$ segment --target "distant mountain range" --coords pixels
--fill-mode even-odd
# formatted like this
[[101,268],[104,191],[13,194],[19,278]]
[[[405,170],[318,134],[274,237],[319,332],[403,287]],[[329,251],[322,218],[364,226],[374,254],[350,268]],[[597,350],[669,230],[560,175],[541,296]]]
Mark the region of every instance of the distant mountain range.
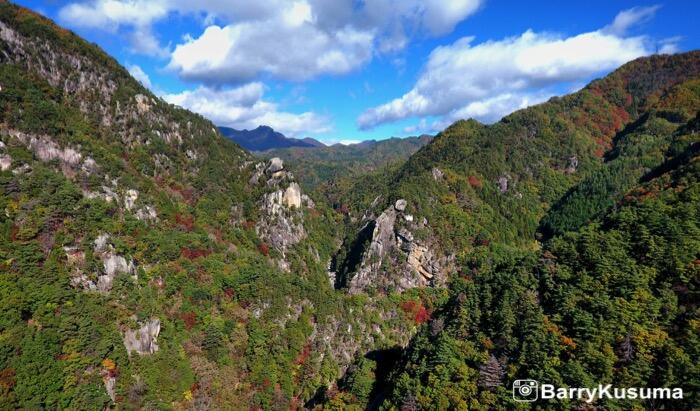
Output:
[[217,127],[223,135],[232,140],[244,148],[253,151],[263,151],[276,148],[303,147],[325,147],[325,145],[319,141],[309,137],[302,139],[291,138],[287,137],[268,126],[262,125],[252,130],[238,130],[227,127]]

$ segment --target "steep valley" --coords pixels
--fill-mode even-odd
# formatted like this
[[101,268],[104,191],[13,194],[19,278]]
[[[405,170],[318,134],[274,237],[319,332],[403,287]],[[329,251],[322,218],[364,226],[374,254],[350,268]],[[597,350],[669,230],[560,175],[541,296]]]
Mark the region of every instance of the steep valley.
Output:
[[[297,147],[255,156],[223,136],[210,120],[164,101],[135,80],[118,62],[97,47],[27,9],[0,0],[0,409],[404,409],[536,409],[513,401],[510,389],[513,380],[531,378],[567,386],[602,382],[625,386],[679,386],[687,396],[668,409],[699,409],[700,378],[700,51],[639,58],[572,94],[514,112],[493,125],[462,119],[433,137],[375,146],[373,153]],[[544,404],[545,409],[641,409],[638,402],[597,400],[593,405],[575,401]]]

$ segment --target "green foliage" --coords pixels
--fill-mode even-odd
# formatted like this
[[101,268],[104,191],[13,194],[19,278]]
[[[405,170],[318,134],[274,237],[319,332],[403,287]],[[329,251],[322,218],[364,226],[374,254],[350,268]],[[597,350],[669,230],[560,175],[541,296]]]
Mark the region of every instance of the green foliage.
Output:
[[[240,409],[289,409],[310,402],[328,408],[398,407],[434,409],[514,409],[507,387],[514,379],[528,377],[576,387],[605,381],[621,385],[681,386],[692,394],[700,382],[700,314],[697,306],[700,194],[698,183],[698,53],[641,59],[571,95],[513,114],[491,127],[472,121],[458,121],[405,161],[426,139],[318,151],[316,158],[289,156],[307,185],[320,185],[313,195],[317,205],[299,214],[307,236],[289,250],[266,249],[254,226],[267,216],[261,210],[262,196],[271,190],[249,184],[254,157],[218,135],[209,121],[155,98],[104,52],[32,12],[0,1],[0,21],[20,37],[22,49],[1,40],[0,138],[11,167],[0,174],[0,409],[186,409],[202,407]],[[448,289],[411,290],[401,295],[349,295],[328,283],[328,262],[358,259],[351,248],[363,214],[380,211],[398,198],[408,199],[408,212],[429,224],[415,236],[456,257]],[[157,351],[143,355],[125,350],[124,335],[156,317],[161,322]],[[117,274],[110,292],[86,290],[117,256],[134,264],[134,272]],[[362,355],[402,347],[414,335],[398,360]],[[72,164],[55,153],[65,148],[81,154]],[[109,233],[108,252],[95,247],[96,238]],[[157,211],[157,218],[137,218],[147,204]],[[105,381],[115,380],[116,405],[108,396]],[[139,192],[131,210],[124,199],[127,189]],[[553,237],[545,243],[535,241],[538,227]],[[325,396],[319,395],[336,380],[340,390]],[[699,408],[696,395],[678,408]],[[637,404],[604,404],[603,408],[634,408]],[[354,354],[357,358],[342,379],[340,373]],[[41,155],[37,143],[51,149]]]

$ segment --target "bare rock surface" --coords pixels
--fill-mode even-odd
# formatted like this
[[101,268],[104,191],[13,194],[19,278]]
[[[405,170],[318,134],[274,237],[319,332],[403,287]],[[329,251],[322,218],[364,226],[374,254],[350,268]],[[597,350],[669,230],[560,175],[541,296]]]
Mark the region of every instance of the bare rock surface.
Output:
[[[264,186],[274,190],[263,195],[260,205],[262,216],[256,224],[256,232],[260,238],[283,254],[292,246],[300,242],[307,235],[303,223],[303,207],[314,208],[313,202],[307,195],[303,194],[300,185],[294,181],[294,176],[284,168],[283,160],[273,157],[269,162],[256,164],[248,184],[257,185],[264,182]],[[286,269],[287,265],[283,260],[279,265],[282,269]],[[261,181],[264,176],[265,180]]]
[[356,271],[348,281],[347,286],[350,293],[366,292],[367,290],[374,289],[403,291],[412,288],[433,285],[441,285],[446,277],[446,268],[450,263],[451,259],[446,257],[439,257],[434,253],[430,241],[426,242],[418,241],[410,228],[418,228],[413,222],[413,216],[408,216],[403,213],[407,206],[406,200],[400,199],[394,205],[387,208],[374,220],[367,223],[374,225],[369,244],[362,254],[361,260]]
[[124,345],[129,355],[135,352],[141,355],[148,355],[157,352],[159,348],[157,342],[157,338],[160,332],[161,325],[159,318],[155,318],[140,324],[141,328],[134,330],[128,329],[124,331],[123,339]]

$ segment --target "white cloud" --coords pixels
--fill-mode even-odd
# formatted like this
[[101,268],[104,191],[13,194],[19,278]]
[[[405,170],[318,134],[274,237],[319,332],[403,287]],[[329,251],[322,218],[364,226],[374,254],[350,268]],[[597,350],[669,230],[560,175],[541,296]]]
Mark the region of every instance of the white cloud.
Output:
[[205,116],[218,125],[232,127],[238,129],[253,129],[260,125],[267,125],[291,137],[295,137],[332,131],[332,127],[328,118],[313,112],[295,113],[280,111],[277,104],[263,99],[265,87],[261,82],[253,82],[238,87],[219,90],[203,86],[175,94],[167,94],[163,96],[166,101],[178,105]]
[[475,11],[479,5],[479,0],[460,0],[450,1],[432,0],[427,2],[399,0],[373,0],[358,4],[353,0],[339,0],[331,2],[316,0],[300,0],[281,3],[277,7],[258,11],[255,18],[238,20],[224,26],[209,25],[201,36],[189,39],[175,48],[169,66],[185,79],[196,80],[211,84],[234,83],[250,80],[261,74],[289,80],[304,80],[324,74],[344,74],[365,65],[378,52],[386,52],[404,48],[409,39],[409,33],[422,32],[428,35],[438,35],[451,31],[457,23]]
[[125,24],[133,26],[145,26],[150,24],[155,20],[165,17],[169,11],[165,1],[159,0],[97,0],[92,2],[80,3],[71,3],[59,10],[59,18],[76,26],[106,29],[116,29],[120,25]]
[[72,3],[62,8],[59,12],[59,19],[73,26],[80,27],[85,27],[113,32],[117,32],[121,26],[129,26],[132,30],[128,35],[130,45],[128,49],[134,53],[166,58],[169,52],[166,48],[160,46],[159,40],[152,33],[151,24],[156,20],[166,17],[170,11],[165,0],[97,0],[92,2],[82,3]]
[[[292,0],[264,0],[235,2],[220,0],[90,0],[68,4],[59,11],[60,18],[68,24],[114,31],[126,26],[132,33],[132,51],[161,57],[166,50],[151,33],[151,25],[172,13],[199,17],[206,27],[201,35],[188,38],[174,49],[169,66],[185,79],[199,80],[208,84],[239,83],[249,81],[262,74],[284,79],[303,80],[321,75],[346,73],[365,65],[376,54],[401,50],[415,36],[436,36],[451,32],[458,23],[477,10],[482,0]],[[216,20],[220,25],[210,24]]]
[[645,7],[635,7],[621,12],[617,15],[612,23],[604,28],[603,31],[620,36],[625,34],[631,27],[648,21],[652,19],[657,11],[660,7],[658,4],[653,6]]
[[[615,68],[632,59],[653,53],[646,37],[626,37],[615,34],[607,28],[568,37],[546,33],[537,33],[529,30],[519,36],[476,44],[473,37],[465,37],[450,45],[434,49],[413,88],[402,96],[379,106],[367,110],[358,117],[358,125],[363,129],[369,129],[381,124],[412,117],[442,116],[442,123],[459,118],[472,117],[485,121],[494,121],[516,109],[540,102],[549,97],[548,88],[556,85],[581,82],[593,76]],[[632,21],[640,21],[652,11],[638,12],[632,18],[626,10],[627,18],[616,18],[617,30],[627,29]]]
[[338,144],[346,146],[359,144],[363,142],[363,140],[357,139],[324,139],[322,142],[328,146],[330,146]]
[[130,74],[146,88],[152,89],[152,84],[149,76],[143,70],[140,66],[134,64],[127,67]]
[[166,47],[162,47],[159,41],[152,32],[149,27],[138,27],[131,33],[130,38],[131,45],[129,49],[133,53],[163,58],[167,58],[171,52]]
[[172,54],[169,67],[179,73],[182,78],[213,84],[232,83],[253,79],[262,72],[281,78],[295,80],[304,80],[319,74],[340,74],[348,72],[366,63],[371,57],[372,35],[349,28],[332,33],[324,32],[309,24],[296,20],[302,16],[292,17],[285,15],[282,20],[274,20],[260,23],[246,22],[223,27],[209,26],[199,38],[190,40],[176,47]]
[[683,38],[680,36],[672,36],[674,37],[665,38],[660,40],[658,46],[658,53],[663,54],[674,54],[680,51],[680,48],[678,44]]

